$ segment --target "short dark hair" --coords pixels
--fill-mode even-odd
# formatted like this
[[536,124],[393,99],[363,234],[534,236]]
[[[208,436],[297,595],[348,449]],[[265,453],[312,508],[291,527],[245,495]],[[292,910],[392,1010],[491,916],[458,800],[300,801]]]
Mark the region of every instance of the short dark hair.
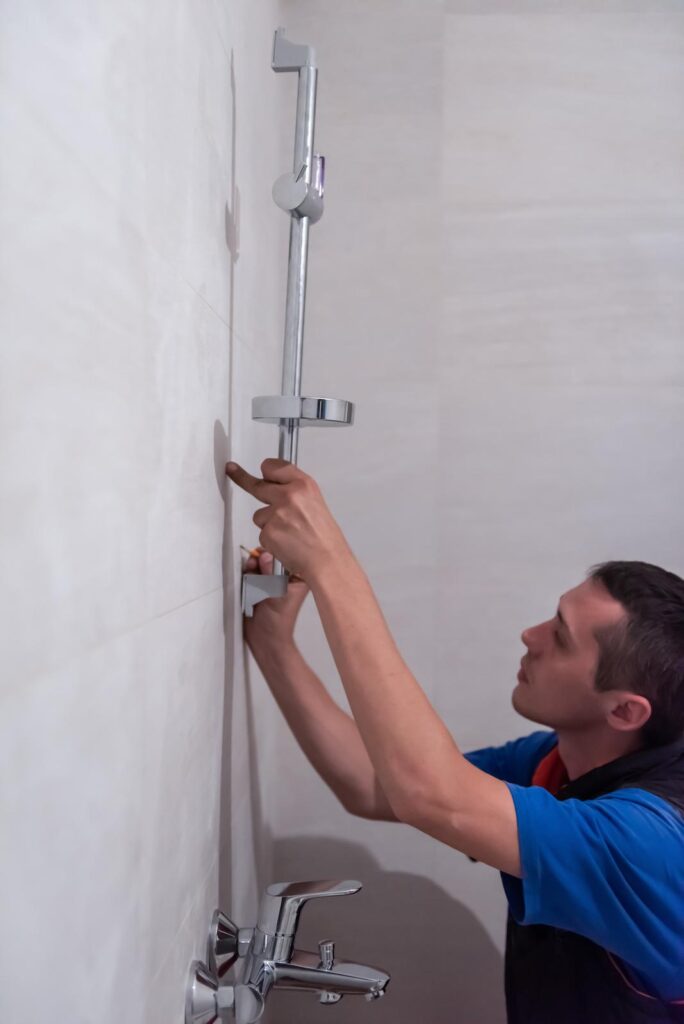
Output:
[[589,572],[589,578],[600,581],[614,599],[621,603],[627,612],[626,620],[616,625],[597,631],[599,655],[595,684],[598,690],[624,689],[648,698],[652,708],[651,717],[641,731],[645,745],[654,746],[671,742],[684,735],[684,580],[673,573],[654,565],[637,561],[609,561],[593,566]]

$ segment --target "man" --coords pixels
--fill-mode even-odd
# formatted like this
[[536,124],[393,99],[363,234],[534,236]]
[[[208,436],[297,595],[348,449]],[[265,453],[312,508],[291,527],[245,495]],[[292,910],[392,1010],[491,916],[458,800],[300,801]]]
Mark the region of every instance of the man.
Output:
[[[367,818],[402,821],[501,871],[509,906],[506,964],[506,997],[510,1024],[618,1024],[684,1020],[684,580],[664,570],[638,562],[606,563],[561,598],[555,617],[522,633],[525,647],[512,704],[524,717],[552,728],[500,746],[463,755],[398,652],[367,579],[312,478],[286,461],[267,459],[259,480],[231,462],[225,470],[233,481],[266,505],[252,517],[261,530],[259,571],[270,571],[272,554],[297,575],[284,598],[263,602],[245,624],[246,638],[288,722],[312,764],[350,812]],[[354,717],[337,707],[294,646],[293,631],[298,610],[310,588]]]

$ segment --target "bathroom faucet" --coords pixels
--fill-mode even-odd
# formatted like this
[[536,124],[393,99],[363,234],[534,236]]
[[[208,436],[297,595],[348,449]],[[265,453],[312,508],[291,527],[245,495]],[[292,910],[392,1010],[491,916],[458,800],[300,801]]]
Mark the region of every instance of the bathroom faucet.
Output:
[[311,899],[354,894],[361,889],[361,883],[356,881],[320,881],[315,882],[277,883],[267,888],[262,899],[257,926],[246,959],[244,980],[259,990],[263,996],[272,988],[319,991],[323,1002],[335,1002],[347,994],[363,994],[370,1000],[383,996],[390,977],[377,968],[334,959],[334,942],[327,940],[320,942],[317,954],[293,948],[300,913],[304,904]]
[[[362,888],[358,881],[287,882],[270,885],[263,894],[256,928],[239,930],[222,914],[221,940],[209,954],[210,969],[195,962],[191,976],[186,1007],[186,1024],[210,1024],[214,1021],[254,1024],[262,1015],[266,999],[272,989],[318,992],[320,1003],[337,1003],[344,995],[361,994],[371,1001],[383,996],[390,979],[388,974],[376,967],[336,959],[334,945],[330,940],[320,941],[317,953],[296,949],[294,945],[300,911],[307,901],[317,898],[354,894]],[[236,961],[242,961],[239,984],[222,986],[219,980],[226,965]],[[207,993],[207,978],[211,979],[211,992]],[[214,924],[211,933],[216,940],[217,932]]]

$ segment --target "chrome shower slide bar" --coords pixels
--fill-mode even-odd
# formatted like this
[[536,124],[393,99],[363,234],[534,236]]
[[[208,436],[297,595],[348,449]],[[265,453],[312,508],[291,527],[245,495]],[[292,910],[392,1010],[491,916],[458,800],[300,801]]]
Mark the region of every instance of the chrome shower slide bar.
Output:
[[[317,71],[314,48],[286,40],[283,28],[278,28],[274,37],[272,68],[277,73],[298,72],[298,82],[293,169],[276,180],[272,192],[275,203],[290,216],[290,230],[281,395],[254,397],[252,405],[252,419],[279,426],[279,458],[297,464],[299,431],[301,426],[312,425],[344,426],[353,423],[354,406],[345,400],[301,396],[301,385],[309,230],[323,215],[325,158],[314,152],[314,137],[317,83]],[[276,559],[272,576],[244,573],[242,585],[242,610],[248,617],[252,616],[255,604],[269,597],[283,596],[287,590],[288,572]]]

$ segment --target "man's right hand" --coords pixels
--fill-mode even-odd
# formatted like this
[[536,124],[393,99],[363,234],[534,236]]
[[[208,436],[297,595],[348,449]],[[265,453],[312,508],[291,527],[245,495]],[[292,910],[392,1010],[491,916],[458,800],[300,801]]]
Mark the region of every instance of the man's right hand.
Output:
[[[252,618],[244,617],[244,635],[247,643],[254,656],[267,645],[276,646],[292,641],[296,620],[302,605],[310,589],[308,585],[298,577],[292,575],[288,583],[287,593],[283,597],[267,599],[258,603],[254,608]],[[250,556],[245,564],[244,571],[248,573],[273,574],[273,555],[258,547],[259,557]]]

